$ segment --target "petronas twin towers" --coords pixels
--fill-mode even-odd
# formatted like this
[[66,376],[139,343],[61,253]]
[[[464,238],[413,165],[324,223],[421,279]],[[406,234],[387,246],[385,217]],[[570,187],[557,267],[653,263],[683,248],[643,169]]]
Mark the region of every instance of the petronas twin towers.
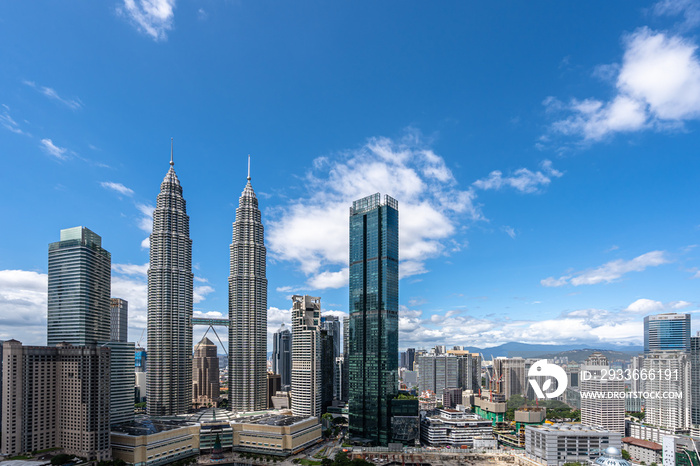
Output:
[[[180,183],[175,173],[171,147],[170,168],[162,182],[153,216],[153,230],[150,236],[150,261],[148,273],[148,351],[149,363],[147,381],[149,416],[165,416],[187,413],[192,403],[192,316],[193,300],[192,241],[189,236],[189,221]],[[246,185],[240,198],[233,227],[233,239],[230,248],[229,304],[229,408],[235,411],[254,411],[266,408],[267,297],[266,254],[264,234],[258,202],[252,187],[249,172]]]

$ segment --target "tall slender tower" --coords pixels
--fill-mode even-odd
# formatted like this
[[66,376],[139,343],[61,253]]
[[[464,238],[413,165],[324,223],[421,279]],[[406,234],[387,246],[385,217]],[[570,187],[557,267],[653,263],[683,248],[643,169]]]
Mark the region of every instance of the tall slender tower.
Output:
[[251,184],[249,158],[247,183],[240,198],[233,227],[233,236],[230,248],[229,305],[229,408],[236,411],[254,411],[267,409],[267,302],[266,249],[264,245],[264,231],[257,199]]
[[189,218],[186,212],[186,203],[182,195],[182,188],[174,170],[171,144],[171,156],[170,167],[162,183],[153,217],[153,230],[150,236],[150,263],[148,274],[148,347],[147,407],[149,415],[158,416],[182,414],[190,409],[192,398],[192,335],[191,324],[193,304],[192,242],[189,236]]
[[313,416],[320,417],[322,408],[322,370],[321,327],[320,319],[321,309],[320,297],[294,295],[292,313],[292,347],[291,406],[293,414],[297,416]]
[[398,265],[399,261],[398,202],[387,195],[382,201],[378,193],[353,202],[350,212],[350,223],[349,342],[349,428],[351,436],[363,438],[385,447],[391,440],[391,402],[398,393]]
[[292,332],[282,323],[280,328],[273,336],[272,371],[272,372],[281,376],[281,389],[285,391],[289,391],[291,386],[292,354]]

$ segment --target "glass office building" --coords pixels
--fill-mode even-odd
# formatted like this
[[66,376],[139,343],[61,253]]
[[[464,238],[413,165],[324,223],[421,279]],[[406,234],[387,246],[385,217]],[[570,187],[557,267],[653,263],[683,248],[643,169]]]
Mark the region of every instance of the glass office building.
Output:
[[690,351],[690,342],[691,318],[690,314],[665,313],[657,315],[647,316],[644,319],[644,347],[645,353],[657,351],[681,351],[686,352]]
[[377,445],[387,445],[391,440],[391,401],[398,393],[398,276],[399,259],[398,230],[398,202],[387,195],[382,199],[378,193],[354,202],[350,210],[349,318],[349,430],[352,437],[365,440]]
[[101,237],[87,228],[80,226],[60,231],[60,241],[49,244],[48,265],[48,288],[47,339],[49,347],[64,342],[79,346],[110,340],[110,318],[111,254],[101,247]]

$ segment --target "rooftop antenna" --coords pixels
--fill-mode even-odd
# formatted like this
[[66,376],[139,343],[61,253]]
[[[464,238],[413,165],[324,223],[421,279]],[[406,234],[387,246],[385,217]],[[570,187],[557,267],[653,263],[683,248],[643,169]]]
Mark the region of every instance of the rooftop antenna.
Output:
[[171,156],[170,165],[172,166],[174,165],[173,158],[173,139],[171,136]]
[[248,171],[247,180],[249,181],[251,180],[250,171],[250,154],[248,154]]

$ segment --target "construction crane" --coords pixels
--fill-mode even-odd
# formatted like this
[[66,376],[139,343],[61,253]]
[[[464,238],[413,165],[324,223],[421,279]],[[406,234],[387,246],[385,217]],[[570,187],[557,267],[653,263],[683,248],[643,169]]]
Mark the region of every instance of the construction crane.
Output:
[[146,328],[145,327],[142,331],[141,335],[139,339],[136,344],[137,349],[138,348],[142,347],[141,344]]

